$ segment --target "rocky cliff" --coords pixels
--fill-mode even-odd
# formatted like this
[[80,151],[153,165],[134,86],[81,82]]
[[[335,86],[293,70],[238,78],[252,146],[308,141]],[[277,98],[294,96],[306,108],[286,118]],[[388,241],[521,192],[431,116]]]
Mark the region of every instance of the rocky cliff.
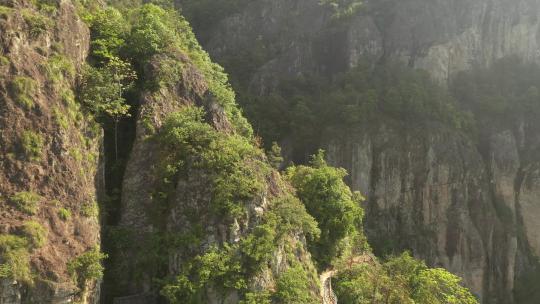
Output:
[[[508,126],[482,132],[481,139],[435,124],[419,129],[379,121],[375,125],[358,124],[345,130],[328,128],[318,146],[328,149],[328,158],[332,164],[346,168],[350,174],[349,181],[352,188],[368,194],[367,209],[367,233],[379,254],[390,248],[410,249],[433,265],[441,265],[464,277],[468,285],[487,303],[513,303],[514,287],[533,266],[540,253],[538,249],[537,218],[540,204],[537,197],[536,173],[537,159],[531,156],[538,147],[535,132],[530,123],[519,119]],[[530,62],[538,62],[540,47],[538,43],[540,3],[534,0],[513,1],[509,0],[433,1],[408,0],[404,1],[365,1],[362,9],[350,16],[338,18],[333,10],[314,1],[256,1],[223,18],[216,27],[200,29],[200,35],[211,54],[230,70],[237,86],[257,96],[271,93],[283,80],[314,75],[331,78],[362,63],[379,65],[396,59],[413,68],[426,69],[438,83],[449,84],[457,73],[477,66],[488,66],[500,58],[516,55]],[[237,55],[250,57],[251,66],[246,69],[234,69],[241,61]],[[285,137],[280,137],[286,151],[293,151],[296,145]]]
[[99,297],[99,289],[94,279],[74,278],[79,267],[68,267],[79,257],[100,245],[100,228],[97,215],[97,197],[102,181],[98,173],[101,132],[92,119],[85,116],[74,99],[75,76],[86,59],[90,35],[88,29],[77,15],[75,8],[70,1],[52,2],[46,6],[28,1],[6,1],[0,1],[0,160],[2,168],[0,175],[0,200],[2,205],[0,215],[0,259],[2,263],[0,274],[0,303],[66,303],[74,301],[93,304]]
[[[218,61],[223,60],[225,64],[231,53],[253,48],[253,40],[264,47],[265,55],[252,80],[286,74],[297,75],[314,71],[328,73],[345,70],[368,58],[371,62],[378,62],[397,57],[412,67],[428,70],[435,79],[445,83],[456,73],[476,65],[488,65],[495,60],[511,55],[517,55],[527,60],[536,61],[540,60],[538,36],[540,4],[534,0],[526,0],[424,1],[418,0],[396,1],[366,1],[361,9],[353,16],[336,19],[333,11],[315,1],[253,1],[239,11],[227,17],[216,26],[201,33],[205,46]],[[258,86],[268,86],[271,82],[266,81]]]

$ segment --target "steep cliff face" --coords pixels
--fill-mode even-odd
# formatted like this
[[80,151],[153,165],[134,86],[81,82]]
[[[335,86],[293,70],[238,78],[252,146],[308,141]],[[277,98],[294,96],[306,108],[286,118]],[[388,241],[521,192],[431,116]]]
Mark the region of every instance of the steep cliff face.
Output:
[[[251,41],[257,41],[265,47],[266,56],[257,70],[253,79],[290,75],[294,76],[313,71],[328,73],[345,70],[358,64],[359,60],[378,62],[396,57],[413,67],[428,70],[435,79],[445,83],[453,75],[474,65],[488,65],[495,60],[510,55],[517,55],[525,59],[538,62],[540,58],[538,37],[539,27],[539,2],[528,0],[422,1],[418,0],[398,1],[388,0],[384,1],[367,1],[359,12],[353,16],[336,20],[332,11],[315,1],[253,1],[239,12],[225,19],[212,31],[202,33],[207,48],[218,61],[247,47],[252,47]],[[265,81],[258,86],[268,86],[272,83]]]
[[[332,164],[346,168],[350,174],[349,181],[352,188],[368,194],[367,211],[367,233],[375,248],[382,252],[386,248],[410,249],[433,265],[441,265],[464,277],[468,285],[487,303],[512,303],[514,284],[533,266],[538,255],[538,236],[537,159],[532,156],[538,147],[533,129],[525,122],[483,133],[480,142],[458,131],[435,125],[419,130],[382,123],[375,127],[362,125],[340,132],[328,130],[321,143],[328,151],[328,157]],[[271,92],[281,80],[308,75],[331,76],[365,62],[374,65],[398,59],[413,68],[425,69],[439,82],[446,84],[459,72],[475,66],[488,66],[496,60],[507,56],[516,55],[528,61],[539,62],[539,2],[533,0],[513,1],[509,0],[435,1],[408,0],[404,1],[366,1],[364,8],[354,15],[337,20],[330,9],[320,6],[317,1],[255,1],[225,19],[214,28],[201,33],[205,45],[215,59],[229,69],[238,86],[256,95]],[[237,56],[251,56],[253,65],[247,69],[233,69],[241,61]],[[294,144],[284,138],[285,150],[294,150]]]
[[[521,162],[514,135],[508,131],[494,135],[489,139],[486,147],[479,149],[467,137],[434,126],[424,135],[418,130],[398,130],[384,127],[372,134],[360,130],[352,135],[330,140],[327,146],[331,163],[343,165],[351,170],[351,185],[370,194],[367,205],[367,232],[375,248],[381,250],[394,248],[411,249],[432,265],[442,266],[463,277],[470,288],[481,296],[485,303],[512,303],[514,282],[528,262],[529,247],[519,243],[521,229],[535,231],[533,222],[525,220],[522,225],[518,220],[524,213],[519,201],[521,183],[519,176]],[[526,244],[534,244],[537,240],[532,232],[526,236]],[[529,205],[537,205],[531,200],[527,200],[527,212],[535,212]]]
[[99,288],[94,280],[73,280],[73,273],[68,271],[68,264],[81,255],[100,245],[100,229],[96,212],[96,198],[99,187],[98,166],[101,132],[92,119],[86,118],[75,101],[73,92],[76,73],[85,61],[89,42],[89,31],[78,17],[71,1],[50,2],[47,7],[26,1],[0,1],[0,163],[2,167],[0,174],[0,244],[0,260],[2,267],[0,274],[0,303],[66,303],[74,301],[93,303],[98,299]]

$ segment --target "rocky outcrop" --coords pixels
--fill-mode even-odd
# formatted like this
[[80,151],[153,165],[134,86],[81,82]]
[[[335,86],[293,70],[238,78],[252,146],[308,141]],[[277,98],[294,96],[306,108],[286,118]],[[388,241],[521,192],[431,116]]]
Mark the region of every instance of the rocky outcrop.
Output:
[[[68,303],[76,300],[85,303],[93,303],[98,299],[99,288],[95,281],[86,283],[84,290],[77,287],[67,269],[67,264],[81,254],[100,244],[100,229],[97,216],[96,196],[101,183],[98,173],[98,167],[101,132],[94,122],[83,114],[75,101],[73,92],[77,71],[85,61],[89,43],[89,30],[79,18],[71,1],[50,2],[49,10],[40,10],[29,1],[1,0],[0,5],[0,166],[0,232],[2,237],[14,236],[32,238],[33,234],[21,228],[31,222],[34,228],[42,228],[45,236],[43,242],[30,248],[21,249],[29,254],[30,263],[24,261],[25,254],[10,255],[13,245],[0,244],[0,264],[8,263],[7,276],[0,279],[0,303]],[[31,271],[31,280],[24,280],[20,273],[14,274],[15,268]],[[22,263],[15,266],[4,260],[8,255],[10,259],[21,259]]]
[[[121,291],[115,296],[114,303],[154,303],[159,297],[159,292],[154,283],[155,279],[172,278],[179,275],[195,256],[204,254],[212,248],[228,248],[239,245],[263,220],[264,215],[272,205],[272,200],[292,194],[292,190],[275,171],[266,173],[261,191],[242,204],[246,215],[232,218],[228,216],[217,216],[212,209],[213,189],[212,171],[208,168],[199,168],[188,160],[189,171],[180,173],[172,188],[167,191],[163,190],[163,177],[160,171],[164,162],[164,148],[155,136],[161,132],[164,123],[171,114],[193,106],[204,109],[206,123],[224,136],[236,132],[225,111],[209,90],[208,83],[200,69],[184,54],[178,52],[174,58],[158,55],[152,59],[145,70],[146,76],[150,79],[172,60],[182,63],[182,74],[179,81],[161,86],[158,90],[143,93],[137,115],[136,134],[124,175],[122,190],[121,218],[118,229],[130,234],[130,244],[119,251],[119,260],[112,266],[122,269],[115,281]],[[247,289],[255,291],[274,290],[277,276],[289,268],[291,261],[302,265],[313,273],[317,273],[306,247],[305,235],[299,232],[284,236],[284,241],[274,247],[269,262],[247,280]],[[209,303],[238,303],[243,295],[233,288],[226,292],[209,284],[202,298]],[[254,160],[252,171],[267,170]],[[316,278],[311,278],[314,294],[317,287]],[[160,252],[153,252],[149,246],[161,247]],[[175,236],[178,240],[178,244],[170,242]],[[182,241],[188,235],[190,242]],[[160,244],[153,242],[168,242]]]

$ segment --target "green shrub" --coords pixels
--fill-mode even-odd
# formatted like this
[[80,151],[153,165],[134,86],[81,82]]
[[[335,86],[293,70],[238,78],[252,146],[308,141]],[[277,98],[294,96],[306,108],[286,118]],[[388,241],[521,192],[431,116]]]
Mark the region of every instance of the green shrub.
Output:
[[0,234],[0,278],[10,278],[25,283],[32,283],[32,277],[30,267],[30,258],[28,250],[28,243],[26,239],[17,236],[4,234]]
[[32,248],[41,248],[46,244],[48,231],[39,222],[33,221],[28,221],[24,223],[22,228],[22,232],[25,237],[29,242]]
[[108,256],[100,252],[99,248],[96,247],[70,261],[67,266],[68,267],[68,271],[79,288],[84,290],[87,283],[93,280],[97,280],[102,278],[103,274],[104,268],[100,262]]
[[407,252],[399,256],[390,258],[382,266],[366,264],[360,264],[344,267],[333,281],[334,290],[341,303],[345,304],[368,303],[378,303],[382,302],[391,303],[444,304],[448,303],[463,304],[477,304],[478,300],[465,288],[460,284],[461,279],[443,269],[429,269],[424,262],[414,259]]
[[112,58],[118,58],[121,48],[126,44],[125,37],[127,34],[127,22],[119,11],[114,8],[109,7],[96,12],[92,15],[90,28],[91,30],[91,55],[100,65],[105,63]]
[[26,108],[31,109],[34,105],[33,96],[37,90],[37,83],[33,79],[23,76],[18,76],[13,79],[10,85],[10,89],[15,101]]
[[311,304],[320,303],[320,300],[315,297],[310,291],[309,281],[307,272],[303,269],[301,265],[296,265],[289,268],[278,277],[276,284],[276,290],[273,296],[275,303],[282,304]]
[[70,219],[72,214],[71,215],[71,211],[65,208],[60,208],[58,211],[58,215],[61,220],[66,221]]
[[35,38],[39,37],[43,33],[50,29],[53,24],[52,20],[38,13],[32,11],[28,9],[24,9],[20,11],[29,29],[29,33],[30,37]]
[[36,214],[39,208],[39,204],[43,198],[41,196],[33,192],[23,191],[24,192],[19,192],[12,196],[11,195],[10,201],[20,210],[26,213],[31,215]]
[[235,247],[227,247],[220,249],[213,247],[203,254],[197,256],[189,262],[182,265],[181,273],[177,275],[174,281],[164,286],[160,293],[167,298],[169,302],[174,304],[193,303],[203,303],[206,301],[204,292],[207,287],[212,286],[220,291],[227,289],[246,290],[247,284],[243,277],[241,264],[235,255]]
[[44,140],[43,136],[39,134],[32,131],[26,130],[28,131],[24,131],[20,139],[22,149],[27,159],[33,161],[38,161],[42,158],[44,145],[45,140]]
[[287,178],[296,189],[300,200],[304,203],[309,214],[315,218],[321,231],[321,236],[319,240],[310,243],[311,252],[321,270],[327,267],[340,253],[340,244],[343,239],[362,232],[362,225],[363,211],[361,207],[362,197],[359,193],[353,193],[343,180],[347,173],[344,169],[335,168],[328,166],[324,159],[324,153],[320,151],[311,161],[311,167],[304,166],[290,167],[286,173]]

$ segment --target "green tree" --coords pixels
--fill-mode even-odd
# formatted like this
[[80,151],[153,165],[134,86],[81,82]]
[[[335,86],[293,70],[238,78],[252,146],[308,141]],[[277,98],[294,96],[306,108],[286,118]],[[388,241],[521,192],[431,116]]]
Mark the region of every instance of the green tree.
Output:
[[294,265],[282,273],[279,277],[276,283],[276,291],[273,296],[275,302],[279,304],[311,304],[320,303],[318,299],[314,297],[310,290],[309,281],[307,277],[307,272],[303,269],[301,265]]
[[369,303],[414,304],[478,304],[477,300],[466,288],[461,285],[461,279],[445,270],[438,268],[428,268],[424,262],[413,258],[409,253],[405,252],[401,255],[388,259],[383,265],[359,264],[342,268],[334,281],[334,288],[340,303],[347,304]]
[[115,144],[115,159],[118,160],[118,124],[121,118],[130,116],[129,112],[130,108],[124,97],[124,93],[133,86],[136,75],[129,64],[116,57],[111,57],[107,63],[102,68],[87,66],[84,73],[81,88],[81,100],[89,109],[101,119],[106,118],[111,119],[114,124]]
[[329,167],[324,159],[324,153],[321,149],[318,154],[313,156],[310,167],[304,166],[292,167],[287,170],[286,175],[288,179],[295,188],[300,199],[304,203],[309,214],[315,218],[321,231],[320,239],[310,243],[311,252],[318,263],[320,268],[328,266],[339,253],[339,244],[345,238],[361,232],[362,226],[363,210],[360,205],[363,199],[359,193],[353,193],[343,180],[347,173],[344,169]]
[[91,55],[97,62],[99,66],[113,59],[120,57],[120,50],[126,44],[125,37],[127,34],[127,23],[122,14],[114,8],[108,7],[94,13],[90,19],[90,26],[92,39],[91,42]]

